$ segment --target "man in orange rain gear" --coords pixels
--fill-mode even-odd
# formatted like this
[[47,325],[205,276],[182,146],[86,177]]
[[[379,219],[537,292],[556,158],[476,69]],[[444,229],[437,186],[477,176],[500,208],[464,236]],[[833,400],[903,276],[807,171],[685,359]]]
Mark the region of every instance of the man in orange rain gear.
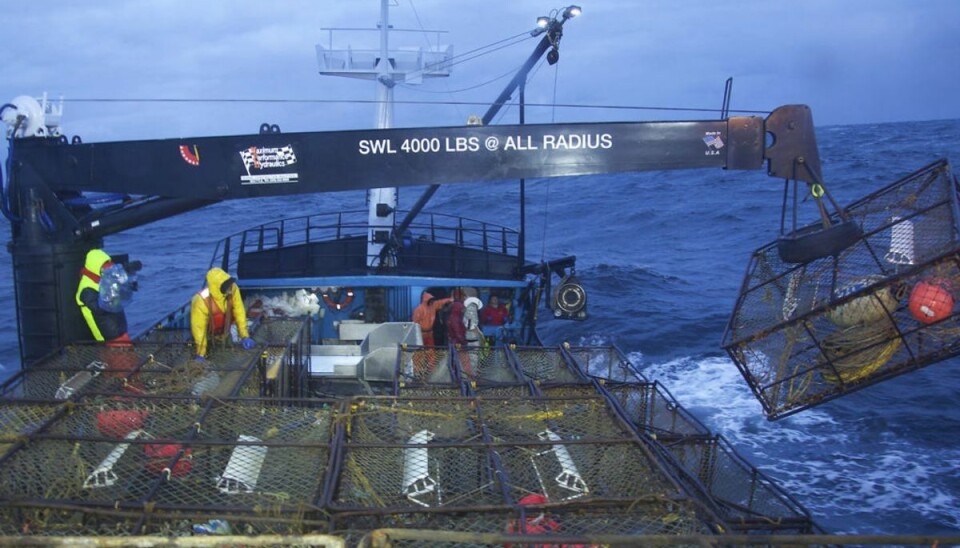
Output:
[[[75,297],[77,303],[94,339],[104,343],[109,349],[130,349],[133,345],[128,333],[127,320],[120,297],[110,300],[101,299],[101,277],[105,275],[109,269],[120,269],[125,280],[129,276],[137,272],[143,265],[138,261],[129,262],[125,271],[121,265],[114,265],[110,256],[100,249],[92,249],[87,253],[84,266],[80,270],[80,278]],[[111,350],[103,352],[102,358],[112,372],[105,375],[121,375],[135,368],[138,360],[134,354]]]
[[191,331],[196,347],[196,360],[205,360],[212,342],[225,342],[230,332],[231,325],[235,324],[244,350],[251,350],[255,345],[255,341],[249,337],[245,308],[240,291],[236,284],[236,280],[219,268],[211,268],[206,275],[206,287],[194,295],[191,304]]
[[[453,300],[449,298],[437,298],[428,291],[422,291],[421,302],[414,310],[412,314],[412,320],[419,325],[424,346],[431,347],[436,344],[434,336],[434,325],[438,310],[445,304]],[[432,374],[436,366],[436,356],[432,348],[423,352],[419,352],[414,356],[415,376],[419,377]]]
[[412,314],[412,320],[420,326],[424,346],[434,346],[435,342],[433,328],[437,312],[443,305],[452,301],[452,298],[437,298],[427,291],[423,291],[421,298],[421,303],[414,310]]

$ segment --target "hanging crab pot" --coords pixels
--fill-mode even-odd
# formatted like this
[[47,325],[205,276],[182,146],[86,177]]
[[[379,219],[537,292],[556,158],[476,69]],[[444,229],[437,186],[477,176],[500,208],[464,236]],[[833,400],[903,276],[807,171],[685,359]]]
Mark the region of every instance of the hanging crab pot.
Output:
[[870,385],[960,354],[960,310],[954,305],[960,293],[960,229],[957,182],[948,163],[942,159],[846,207],[847,220],[834,219],[837,227],[855,223],[855,227],[843,229],[845,235],[860,235],[833,253],[797,261],[798,255],[783,256],[783,241],[776,241],[753,252],[740,293],[723,337],[723,344],[772,421]]

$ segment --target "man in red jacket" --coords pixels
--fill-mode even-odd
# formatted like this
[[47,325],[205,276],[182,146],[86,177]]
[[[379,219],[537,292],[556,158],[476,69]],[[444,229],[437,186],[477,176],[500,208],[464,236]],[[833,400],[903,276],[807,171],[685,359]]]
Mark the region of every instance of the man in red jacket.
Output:
[[480,321],[481,325],[500,326],[509,322],[509,313],[505,307],[500,305],[499,298],[495,295],[491,295],[488,301],[488,305],[482,309],[480,316]]

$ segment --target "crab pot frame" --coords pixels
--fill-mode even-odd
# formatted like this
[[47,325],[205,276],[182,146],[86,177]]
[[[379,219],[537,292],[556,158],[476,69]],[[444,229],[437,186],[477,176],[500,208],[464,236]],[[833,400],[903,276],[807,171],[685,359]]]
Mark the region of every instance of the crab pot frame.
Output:
[[[194,363],[191,349],[182,343],[140,343],[125,353],[131,365],[103,372],[64,400],[55,398],[57,390],[95,358],[114,358],[91,345],[71,346],[53,354],[4,387],[0,407],[0,533],[11,536],[132,535],[204,535],[228,525],[233,535],[344,535],[352,543],[376,527],[421,527],[489,534],[591,537],[634,534],[716,534],[715,526],[749,533],[818,531],[806,511],[759,472],[741,460],[722,438],[714,437],[660,385],[646,380],[616,347],[484,348],[464,367],[460,353],[420,347],[397,348],[397,370],[418,356],[450,373],[432,384],[429,376],[405,378],[395,386],[405,396],[360,396],[348,399],[287,399],[265,392],[259,355],[222,351],[206,368],[238,377],[226,391],[251,397],[210,397],[192,390],[202,375],[184,375]],[[286,342],[299,345],[300,324],[278,325],[266,348],[267,356],[297,354]]]
[[779,256],[777,242],[766,245],[753,253],[732,315],[723,338],[723,345],[741,372],[771,421],[959,354],[960,316],[955,305],[960,289],[960,212],[957,181],[946,161],[938,161],[850,205],[846,211],[862,230],[862,238],[839,253],[802,263],[787,263]]

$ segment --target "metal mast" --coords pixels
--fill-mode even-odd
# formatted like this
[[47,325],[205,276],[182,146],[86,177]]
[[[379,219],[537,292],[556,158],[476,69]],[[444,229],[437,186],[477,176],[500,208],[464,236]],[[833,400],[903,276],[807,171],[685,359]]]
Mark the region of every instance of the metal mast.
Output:
[[[398,83],[420,84],[424,78],[449,76],[453,47],[439,45],[439,36],[443,31],[404,30],[391,28],[389,21],[389,9],[388,0],[381,0],[379,30],[379,48],[375,50],[354,49],[349,47],[345,49],[333,49],[333,31],[356,31],[362,29],[321,29],[329,32],[328,47],[316,45],[320,74],[373,80],[376,86],[377,114],[377,129],[393,128],[394,88]],[[367,267],[391,267],[389,255],[380,253],[389,240],[395,221],[395,212],[397,205],[397,188],[385,187],[368,190],[368,216]],[[426,49],[421,47],[390,51],[389,46],[390,31],[396,32],[437,33],[438,43],[435,48]]]

